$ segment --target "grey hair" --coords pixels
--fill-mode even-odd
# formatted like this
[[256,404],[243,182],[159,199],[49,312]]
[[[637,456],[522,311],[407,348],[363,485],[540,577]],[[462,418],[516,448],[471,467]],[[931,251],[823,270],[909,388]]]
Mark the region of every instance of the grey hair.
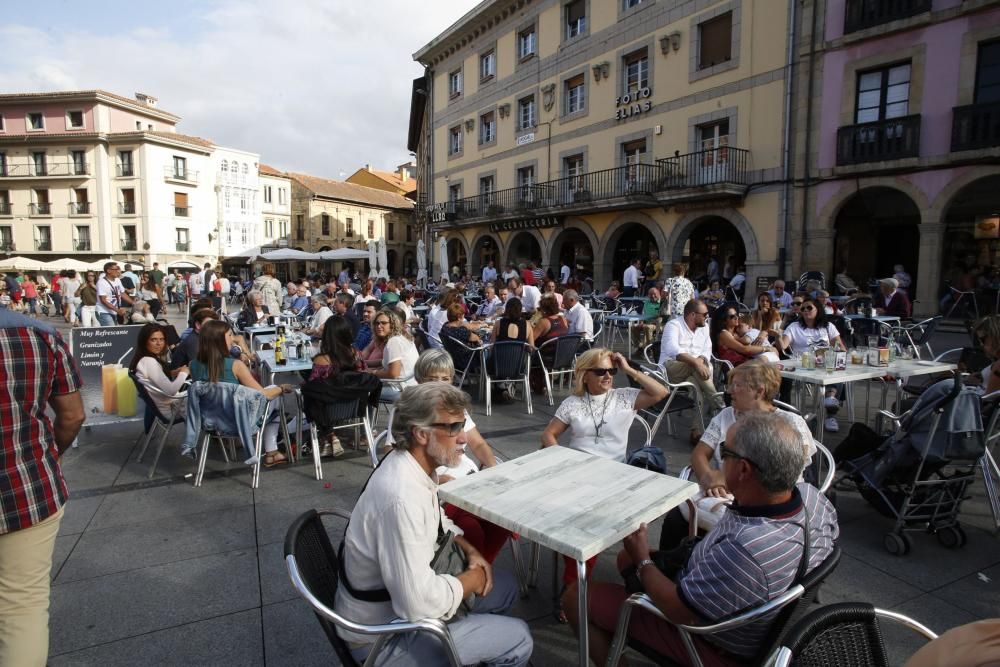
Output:
[[570,299],[575,302],[579,302],[579,295],[577,291],[572,289],[568,289],[563,292],[563,296],[564,302],[566,299]]
[[263,294],[260,290],[252,289],[246,295],[246,299],[252,303],[257,297],[263,298]]
[[451,356],[446,350],[438,348],[428,348],[421,353],[414,367],[414,377],[418,383],[424,382],[429,376],[441,373],[447,373],[453,376],[455,372],[454,364]]
[[732,449],[755,463],[754,468],[756,479],[767,492],[776,493],[792,490],[803,470],[803,449],[801,437],[789,422],[776,414],[755,411],[743,415],[739,422],[739,426],[731,442]]
[[451,413],[464,414],[469,405],[469,398],[464,392],[450,384],[439,382],[430,382],[404,388],[397,402],[392,423],[393,448],[408,451],[414,446],[413,433],[414,429],[428,429],[436,419],[438,410]]

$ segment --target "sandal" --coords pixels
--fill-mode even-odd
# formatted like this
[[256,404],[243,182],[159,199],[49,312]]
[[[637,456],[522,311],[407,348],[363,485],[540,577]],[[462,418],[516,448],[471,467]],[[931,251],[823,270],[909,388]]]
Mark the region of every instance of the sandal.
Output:
[[264,458],[263,465],[268,468],[289,463],[289,459],[283,454],[277,453],[267,453]]

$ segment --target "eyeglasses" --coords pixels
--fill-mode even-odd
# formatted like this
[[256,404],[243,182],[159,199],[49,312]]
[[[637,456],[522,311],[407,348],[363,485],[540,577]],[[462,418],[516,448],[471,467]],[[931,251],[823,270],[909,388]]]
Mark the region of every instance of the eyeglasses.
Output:
[[607,375],[614,376],[618,373],[618,367],[613,367],[611,368],[596,368],[586,369],[590,372],[600,377]]
[[373,323],[377,326],[381,326],[383,325],[387,326],[391,323],[387,320],[378,320]]
[[445,423],[433,423],[429,425],[446,431],[449,436],[457,436],[463,429],[465,422],[464,420],[460,421]]
[[755,468],[759,468],[759,465],[751,459],[727,447],[724,443],[720,443],[720,456],[722,459],[729,458],[733,458],[745,461]]
[[706,311],[696,311],[695,314],[701,316],[706,317],[710,314],[709,313],[706,309]]
[[801,301],[793,301],[792,304],[794,306],[802,306],[803,302]]
[[804,306],[800,309],[804,312],[810,312],[816,310],[815,306],[809,305],[808,306]]

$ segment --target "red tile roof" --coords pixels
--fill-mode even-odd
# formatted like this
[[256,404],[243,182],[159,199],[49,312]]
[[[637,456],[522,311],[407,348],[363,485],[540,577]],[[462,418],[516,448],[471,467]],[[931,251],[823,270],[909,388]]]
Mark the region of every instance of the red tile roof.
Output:
[[321,178],[299,173],[289,172],[287,175],[318,196],[346,201],[363,203],[385,208],[404,209],[413,209],[414,202],[401,195],[391,192],[345,182]]
[[126,97],[100,89],[93,90],[61,91],[18,93],[6,93],[0,94],[0,103],[7,102],[15,102],[25,99],[43,100],[47,98],[57,99],[65,97],[105,97],[138,110],[149,111],[156,114],[168,116],[180,121],[179,116],[154,106],[147,105],[133,98]]
[[263,163],[259,163],[259,173],[263,175],[285,177],[290,177],[286,173],[279,170]]

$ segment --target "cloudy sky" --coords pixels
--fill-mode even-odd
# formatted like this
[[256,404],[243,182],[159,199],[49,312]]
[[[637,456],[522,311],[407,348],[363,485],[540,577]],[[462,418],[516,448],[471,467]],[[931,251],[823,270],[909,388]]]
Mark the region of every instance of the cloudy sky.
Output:
[[217,144],[261,153],[262,161],[278,168],[341,179],[366,163],[388,170],[409,159],[406,140],[412,78],[422,75],[422,70],[411,55],[475,5],[475,0],[177,0],[161,3],[114,0],[35,0],[5,3],[0,31],[0,91],[8,93],[102,88],[129,97],[139,90],[159,98],[159,106],[182,117],[178,131],[211,139]]

